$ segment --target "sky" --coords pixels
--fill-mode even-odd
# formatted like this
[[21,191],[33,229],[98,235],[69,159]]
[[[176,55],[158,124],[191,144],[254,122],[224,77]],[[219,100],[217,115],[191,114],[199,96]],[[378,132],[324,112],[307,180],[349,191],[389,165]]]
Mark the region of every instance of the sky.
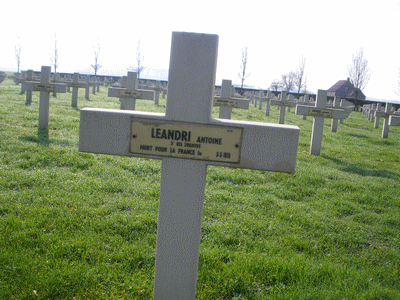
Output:
[[93,73],[94,49],[100,46],[99,62],[102,66],[99,75],[126,75],[128,67],[136,65],[137,44],[140,39],[140,50],[145,69],[142,78],[152,78],[157,75],[167,80],[172,31],[179,31],[218,34],[219,45],[216,84],[220,85],[223,79],[230,79],[235,84],[240,84],[239,74],[242,52],[246,46],[248,50],[248,76],[244,84],[268,90],[272,81],[291,71],[298,69],[301,57],[305,57],[305,74],[307,78],[307,90],[314,93],[319,89],[328,89],[338,81],[348,79],[347,69],[354,55],[362,48],[372,76],[363,92],[367,97],[382,100],[400,100],[394,91],[398,87],[400,62],[400,0],[367,1],[351,0],[327,1],[323,0],[237,1],[202,0],[188,1],[169,0],[93,1],[49,1],[41,0],[29,1],[9,1],[2,5],[0,12],[2,23],[0,51],[0,71],[16,71],[15,46],[21,46],[21,70],[40,70],[41,66],[51,64],[56,42],[58,50],[59,72]]

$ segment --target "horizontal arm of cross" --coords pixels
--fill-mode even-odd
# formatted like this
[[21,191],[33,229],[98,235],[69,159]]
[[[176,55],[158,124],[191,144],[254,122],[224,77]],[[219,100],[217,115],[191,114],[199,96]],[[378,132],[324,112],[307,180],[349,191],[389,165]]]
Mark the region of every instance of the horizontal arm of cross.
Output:
[[108,91],[108,97],[129,98],[139,99],[148,100],[153,100],[154,98],[154,91],[137,89],[138,90],[128,90],[125,88],[109,88]]
[[43,83],[32,81],[25,81],[23,84],[24,88],[29,91],[38,91],[51,92],[62,93],[66,93],[66,84],[60,83]]
[[[239,130],[241,135],[240,142],[235,145],[239,152],[239,160],[232,162],[227,158],[227,162],[211,160],[207,160],[207,164],[238,168],[245,168],[281,172],[293,173],[295,169],[299,132],[299,128],[295,126],[217,119],[211,119],[210,123],[205,125],[195,124],[190,126],[201,126],[214,128],[225,128],[235,131]],[[80,138],[79,151],[94,153],[162,159],[167,155],[144,154],[131,152],[132,132],[132,123],[148,120],[160,123],[171,124],[170,120],[166,122],[164,114],[135,111],[92,109],[81,109]],[[187,144],[183,143],[181,149],[189,151],[202,151],[207,145],[203,144],[215,137],[205,136],[203,142],[195,139]],[[230,148],[218,151],[217,155],[225,156],[225,152],[229,153],[237,150]],[[162,138],[161,132],[156,132],[156,128],[152,134],[154,138]],[[164,141],[168,144],[175,141],[172,139]],[[185,124],[181,123],[182,128],[185,129]],[[163,150],[164,146],[159,148]]]
[[226,106],[234,108],[245,109],[249,109],[249,106],[250,100],[246,99],[236,98],[230,98],[214,97],[213,107],[214,106]]
[[86,88],[88,87],[88,83],[84,82],[80,82],[76,83],[72,82],[68,82],[67,85],[67,86],[72,87],[82,88]]
[[348,117],[352,110],[345,109],[321,108],[317,108],[312,106],[302,105],[297,105],[295,114],[298,115],[303,115],[316,117],[320,117],[338,119],[344,119]]
[[289,107],[295,107],[297,105],[297,101],[284,100],[284,101],[281,100],[271,99],[270,102],[271,105],[275,105]]

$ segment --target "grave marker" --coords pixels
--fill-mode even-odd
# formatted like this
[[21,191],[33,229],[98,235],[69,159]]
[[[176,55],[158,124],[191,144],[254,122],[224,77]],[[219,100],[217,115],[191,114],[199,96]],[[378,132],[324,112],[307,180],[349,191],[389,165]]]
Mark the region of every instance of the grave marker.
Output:
[[[32,90],[26,90],[26,103],[24,104],[28,105],[31,105],[32,99]],[[34,79],[33,70],[28,70],[27,73],[26,81],[34,81]]]
[[249,109],[250,100],[232,97],[232,80],[223,80],[221,88],[221,97],[214,97],[213,106],[219,106],[219,118],[226,119],[231,119],[232,108]]
[[90,76],[88,75],[86,75],[85,80],[87,84],[86,88],[85,89],[85,99],[88,100],[89,100],[90,90],[91,81],[90,80]]
[[154,91],[137,89],[137,72],[128,72],[128,76],[126,80],[126,88],[109,87],[108,92],[108,97],[118,97],[121,103],[121,109],[130,110],[135,110],[135,105],[136,99],[150,100],[154,100]]
[[[337,132],[338,119],[334,118],[332,118],[331,125],[331,132]],[[341,107],[340,106],[340,97],[336,96],[335,95],[332,107],[335,108]]]
[[392,108],[392,104],[390,103],[386,103],[385,110],[383,111],[375,111],[375,117],[380,117],[384,118],[382,133],[382,138],[386,138],[388,137],[389,129],[389,119],[392,114],[391,112]]
[[279,172],[294,172],[295,167],[299,134],[299,127],[211,118],[216,72],[218,41],[218,35],[177,32],[173,32],[170,59],[168,94],[165,114],[144,112],[98,109],[81,109],[79,150],[85,152],[162,159],[162,163],[156,253],[154,292],[154,299],[195,299],[196,284],[207,165],[265,170]]
[[1,83],[5,80],[6,76],[6,73],[4,72],[0,72],[0,83]]
[[392,115],[391,115],[389,119],[389,126],[400,126],[400,116]]
[[72,95],[71,106],[73,107],[77,107],[78,89],[81,88],[86,88],[88,85],[88,83],[84,82],[79,82],[79,73],[74,73],[73,75],[72,82],[68,83],[68,87],[72,87]]
[[262,107],[262,103],[265,102],[266,102],[266,108],[265,115],[268,116],[269,116],[270,106],[270,101],[272,98],[272,93],[269,91],[267,91],[267,95],[265,97],[259,96],[259,102],[260,100],[259,108],[261,111]]
[[347,117],[351,112],[351,110],[336,109],[330,108],[326,108],[327,100],[327,91],[323,90],[318,90],[316,102],[315,107],[303,105],[297,105],[295,115],[305,115],[314,117],[310,149],[310,154],[313,155],[319,156],[320,154],[322,139],[324,120],[326,118],[343,119]]
[[270,102],[271,105],[277,105],[279,110],[280,110],[278,123],[280,124],[284,124],[285,114],[285,108],[288,107],[295,107],[297,102],[296,101],[288,100],[287,97],[287,93],[286,91],[282,91],[280,95],[280,99],[279,100],[271,99]]
[[23,84],[25,90],[36,91],[40,91],[39,110],[39,130],[48,130],[49,108],[49,96],[50,92],[57,93],[66,93],[66,85],[59,83],[50,83],[51,73],[51,67],[47,66],[42,66],[41,71],[41,77],[40,82],[25,81]]

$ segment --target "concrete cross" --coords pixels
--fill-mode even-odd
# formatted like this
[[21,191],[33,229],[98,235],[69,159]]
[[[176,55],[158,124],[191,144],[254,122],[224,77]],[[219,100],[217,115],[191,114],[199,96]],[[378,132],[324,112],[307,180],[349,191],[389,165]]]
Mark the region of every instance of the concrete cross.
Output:
[[51,73],[51,67],[47,66],[42,66],[41,71],[41,76],[40,83],[36,82],[26,81],[23,84],[25,90],[36,91],[40,91],[39,110],[39,130],[48,130],[49,110],[49,92],[58,93],[66,93],[66,85],[61,83],[50,83]]
[[[386,103],[385,110],[383,111],[375,111],[375,117],[381,118],[380,117],[384,118],[382,133],[382,138],[386,138],[388,137],[389,129],[389,119],[392,114],[392,104],[390,103]],[[393,122],[395,122],[394,120]]]
[[164,89],[161,86],[160,81],[156,81],[155,86],[153,89],[155,91],[154,95],[154,99],[155,105],[158,105],[159,103],[159,98],[160,92]]
[[287,98],[287,93],[286,91],[282,91],[280,95],[280,99],[279,100],[271,99],[270,102],[271,105],[277,105],[279,110],[280,110],[278,123],[280,124],[284,124],[285,115],[285,111],[286,107],[296,107],[296,105],[297,101],[289,100]]
[[[303,99],[302,104],[305,105],[313,105],[310,102],[310,98],[308,94],[305,94],[303,97]],[[303,115],[303,120],[306,120],[307,119],[307,115]],[[301,104],[301,102],[298,103]]]
[[135,110],[135,105],[136,99],[150,100],[154,100],[154,91],[137,89],[137,72],[128,72],[128,76],[126,80],[126,88],[122,88],[110,87],[108,90],[108,97],[118,97],[121,103],[121,109],[130,110]]
[[[32,99],[32,90],[26,90],[26,105],[31,105]],[[26,74],[26,81],[34,81],[34,77],[33,70],[28,70]],[[37,83],[39,83],[38,81]]]
[[272,98],[272,93],[269,91],[267,91],[267,93],[265,97],[261,95],[259,97],[259,108],[261,111],[262,107],[262,103],[265,102],[266,102],[266,108],[265,115],[268,116],[269,116],[270,106],[270,101]]
[[81,110],[79,150],[85,152],[162,159],[157,235],[154,292],[153,299],[195,299],[195,295],[199,254],[207,165],[265,170],[277,172],[294,172],[296,161],[299,132],[299,127],[212,118],[212,109],[216,72],[218,41],[218,35],[179,32],[173,32],[170,59],[168,92],[166,110],[165,114],[145,112],[85,108]]
[[231,119],[232,108],[249,109],[250,100],[241,98],[236,98],[232,97],[232,80],[223,80],[221,87],[221,97],[214,97],[213,106],[219,106],[219,118],[226,119]]
[[86,88],[88,85],[88,83],[79,81],[79,73],[74,73],[73,75],[72,82],[67,83],[68,87],[72,87],[72,93],[71,106],[73,107],[77,107],[78,89],[81,88]]
[[296,115],[305,115],[314,117],[310,149],[310,154],[318,156],[320,155],[322,139],[323,132],[324,118],[342,119],[347,118],[351,111],[351,110],[338,109],[330,108],[326,108],[327,100],[327,90],[318,90],[316,102],[314,107],[303,105],[296,105]]
[[0,72],[0,83],[1,83],[5,80],[6,76],[6,73],[4,72]]
[[90,92],[90,87],[92,84],[92,82],[90,80],[90,75],[86,75],[85,77],[85,81],[87,84],[87,85],[85,89],[85,99],[88,100],[89,100]]

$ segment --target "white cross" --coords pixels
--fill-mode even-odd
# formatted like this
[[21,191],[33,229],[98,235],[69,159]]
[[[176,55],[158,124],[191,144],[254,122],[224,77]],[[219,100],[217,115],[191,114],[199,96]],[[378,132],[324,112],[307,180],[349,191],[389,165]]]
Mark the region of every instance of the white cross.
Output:
[[72,93],[71,106],[73,107],[77,107],[78,89],[81,88],[86,88],[88,85],[88,83],[84,82],[79,82],[79,73],[74,73],[73,75],[72,82],[68,82],[70,83],[66,84],[70,87],[72,87]]
[[179,32],[173,32],[170,59],[168,92],[166,110],[165,114],[135,111],[96,109],[81,109],[79,151],[95,153],[162,159],[162,164],[157,235],[154,292],[154,299],[194,299],[195,295],[201,231],[207,165],[255,169],[279,172],[294,172],[296,161],[299,132],[298,126],[289,126],[212,118],[212,109],[216,72],[218,41],[218,35]]
[[23,84],[25,90],[36,91],[40,91],[39,112],[39,130],[48,130],[49,110],[49,92],[58,93],[66,93],[66,85],[61,83],[50,83],[51,71],[51,67],[47,66],[41,66],[41,76],[40,83],[31,81],[25,81]]
[[[32,99],[32,90],[27,90],[26,93],[26,105],[31,105]],[[28,70],[26,74],[27,74],[26,79],[26,81],[34,81],[34,77],[33,70]]]
[[232,97],[232,80],[223,80],[221,87],[221,97],[214,97],[213,106],[219,106],[219,118],[226,119],[231,119],[232,108],[249,109],[250,100],[246,99],[236,98]]
[[278,109],[280,110],[278,123],[280,124],[284,124],[285,114],[285,108],[288,107],[295,107],[297,102],[292,100],[288,100],[287,97],[287,93],[286,91],[282,91],[279,100],[271,99],[270,101],[270,105],[278,105]]
[[0,72],[0,83],[4,81],[6,77],[6,73],[4,72]]
[[[389,129],[389,118],[391,117],[392,113],[391,114],[392,108],[392,104],[390,103],[386,103],[385,110],[383,111],[375,111],[375,117],[380,117],[384,118],[382,133],[382,138],[386,138],[388,137]],[[396,122],[393,118],[393,124]]]
[[260,109],[261,111],[263,102],[266,102],[266,108],[265,115],[268,116],[269,116],[270,106],[270,100],[272,99],[272,95],[270,91],[267,91],[266,97],[265,95],[264,97],[261,91],[259,93],[259,111]]
[[327,98],[327,91],[323,90],[318,90],[316,102],[314,107],[303,105],[297,105],[295,115],[306,115],[314,117],[310,149],[310,154],[313,155],[319,156],[320,154],[322,139],[324,120],[325,118],[342,119],[346,118],[351,112],[350,108],[346,110],[340,109],[326,108]]
[[128,72],[128,76],[126,80],[126,88],[120,88],[110,87],[108,90],[108,97],[118,97],[121,103],[121,109],[130,110],[135,110],[135,105],[136,99],[150,100],[154,100],[154,91],[137,89],[137,72]]

